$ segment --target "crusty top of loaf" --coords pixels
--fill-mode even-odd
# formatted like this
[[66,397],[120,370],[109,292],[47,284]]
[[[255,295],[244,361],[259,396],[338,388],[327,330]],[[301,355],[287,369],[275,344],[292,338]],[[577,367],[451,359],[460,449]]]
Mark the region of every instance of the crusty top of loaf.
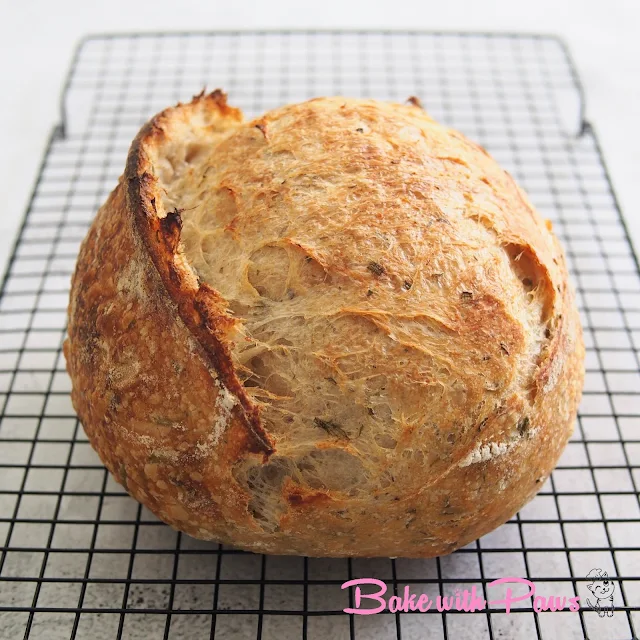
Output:
[[[418,106],[339,98],[316,99],[278,109],[247,123],[219,91],[163,112],[144,128],[131,149],[127,168],[128,196],[142,238],[183,320],[210,355],[216,374],[241,407],[256,450],[270,463],[257,466],[249,459],[233,472],[254,496],[251,510],[267,529],[276,527],[279,507],[275,499],[290,481],[321,490],[355,496],[381,490],[412,470],[427,465],[432,483],[454,466],[466,466],[510,450],[536,430],[532,417],[539,394],[553,389],[575,337],[575,322],[564,327],[568,299],[564,259],[559,244],[512,178],[481,148],[457,132],[437,124]],[[510,416],[492,430],[490,442],[477,435],[485,422],[502,413]]]

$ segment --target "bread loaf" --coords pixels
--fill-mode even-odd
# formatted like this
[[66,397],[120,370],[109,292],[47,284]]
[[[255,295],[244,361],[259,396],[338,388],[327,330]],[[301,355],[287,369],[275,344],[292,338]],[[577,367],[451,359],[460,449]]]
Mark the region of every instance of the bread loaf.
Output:
[[131,146],[124,175],[98,213],[83,243],[72,285],[65,356],[73,385],[72,400],[94,449],[129,493],[167,523],[191,535],[258,552],[320,556],[432,556],[449,553],[504,523],[542,487],[571,435],[582,386],[584,350],[579,319],[560,244],[514,181],[482,148],[431,119],[415,100],[406,105],[341,98],[322,98],[280,108],[248,123],[219,90],[163,111],[143,127]]

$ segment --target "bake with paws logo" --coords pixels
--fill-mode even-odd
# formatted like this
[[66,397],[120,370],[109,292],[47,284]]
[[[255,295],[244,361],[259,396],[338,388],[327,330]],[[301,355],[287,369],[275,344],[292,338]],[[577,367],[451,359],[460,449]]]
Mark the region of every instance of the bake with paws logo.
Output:
[[593,595],[593,598],[586,598],[586,602],[591,609],[597,612],[600,617],[612,617],[614,612],[613,596],[615,589],[615,583],[609,577],[607,572],[599,568],[594,568],[585,576],[592,581],[586,585]]
[[[341,589],[353,588],[353,605],[342,610],[347,614],[370,615],[380,613],[386,610],[392,613],[415,611],[426,612],[432,609],[441,612],[454,611],[474,612],[500,607],[508,615],[516,608],[529,605],[535,613],[565,611],[576,612],[581,609],[580,596],[570,596],[553,593],[548,593],[541,589],[531,580],[515,576],[500,578],[487,583],[484,589],[475,586],[450,594],[441,594],[434,597],[424,593],[414,593],[409,585],[396,591],[382,580],[371,578],[358,578],[342,583]],[[612,617],[614,612],[613,598],[615,590],[615,582],[610,579],[607,572],[599,568],[590,570],[586,577],[589,581],[586,585],[592,596],[585,599],[587,606],[601,617]],[[497,594],[495,588],[502,586]]]

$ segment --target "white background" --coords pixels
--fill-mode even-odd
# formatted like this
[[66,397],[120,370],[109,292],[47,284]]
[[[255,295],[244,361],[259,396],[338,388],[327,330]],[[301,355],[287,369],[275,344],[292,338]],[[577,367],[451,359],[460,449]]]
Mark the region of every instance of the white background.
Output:
[[640,224],[636,194],[640,164],[640,0],[588,0],[564,2],[560,0],[441,0],[437,2],[396,0],[388,3],[335,0],[307,3],[301,0],[235,1],[157,0],[151,3],[128,0],[79,1],[65,0],[50,1],[0,0],[0,71],[3,93],[0,103],[3,145],[0,159],[0,269],[2,273],[29,195],[51,126],[59,122],[59,94],[77,41],[85,34],[99,32],[241,28],[349,28],[391,28],[554,32],[568,41],[587,92],[587,116],[599,134],[621,204],[637,248],[640,244]]

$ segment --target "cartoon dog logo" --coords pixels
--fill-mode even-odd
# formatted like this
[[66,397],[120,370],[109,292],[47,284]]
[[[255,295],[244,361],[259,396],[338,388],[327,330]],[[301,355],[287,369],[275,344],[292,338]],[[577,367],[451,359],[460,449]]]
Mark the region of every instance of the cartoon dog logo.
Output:
[[587,603],[591,609],[598,612],[599,617],[612,617],[614,612],[613,595],[615,588],[614,582],[609,579],[607,572],[597,568],[590,571],[586,577],[592,580],[586,587],[591,591],[596,600],[595,605],[587,598]]

